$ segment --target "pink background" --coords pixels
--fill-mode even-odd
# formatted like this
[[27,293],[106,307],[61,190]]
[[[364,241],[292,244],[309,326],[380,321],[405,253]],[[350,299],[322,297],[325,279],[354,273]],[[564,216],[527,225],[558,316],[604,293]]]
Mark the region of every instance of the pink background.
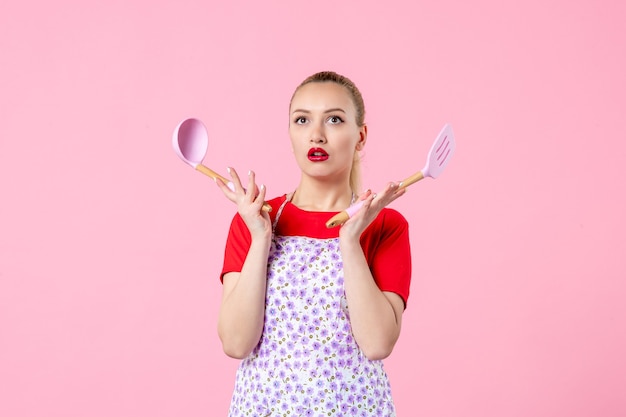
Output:
[[443,176],[416,184],[394,206],[410,220],[414,259],[412,291],[399,344],[386,362],[400,416],[459,417],[626,416],[626,214],[624,166],[626,162],[626,8],[624,1],[371,1],[262,2],[113,0],[105,2],[4,0],[0,6],[0,410],[1,416],[226,416],[237,362],[224,356],[215,331],[221,285],[218,280],[226,232],[235,208],[219,194],[213,183],[178,160],[169,144],[172,130],[181,119],[194,116],[207,122],[211,143],[206,165],[222,173],[229,164],[243,171],[254,169],[272,196],[291,191],[297,185],[298,169],[292,159],[287,133],[287,103],[296,84],[314,71],[332,69],[350,76],[361,88],[368,106],[369,142],[365,153],[366,185],[376,190],[389,180],[400,180],[421,168],[430,143],[445,121],[453,124],[458,142],[457,153]]

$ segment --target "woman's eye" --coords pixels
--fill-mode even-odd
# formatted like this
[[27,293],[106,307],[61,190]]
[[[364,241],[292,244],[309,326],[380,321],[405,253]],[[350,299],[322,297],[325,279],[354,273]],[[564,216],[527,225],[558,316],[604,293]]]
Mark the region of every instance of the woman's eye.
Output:
[[302,116],[298,117],[293,121],[297,124],[302,124],[306,123],[306,118]]
[[332,116],[327,120],[332,124],[338,124],[343,122],[343,120],[338,116]]

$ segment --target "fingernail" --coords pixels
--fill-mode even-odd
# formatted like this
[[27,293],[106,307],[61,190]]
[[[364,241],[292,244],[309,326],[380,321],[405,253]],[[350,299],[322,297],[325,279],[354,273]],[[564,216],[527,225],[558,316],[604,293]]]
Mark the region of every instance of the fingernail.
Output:
[[263,190],[265,189],[265,185],[263,184],[261,184],[260,189]]
[[248,172],[249,177],[251,175],[252,173],[252,172],[250,169]]
[[229,167],[227,167],[227,171],[230,175],[231,171],[231,168]]

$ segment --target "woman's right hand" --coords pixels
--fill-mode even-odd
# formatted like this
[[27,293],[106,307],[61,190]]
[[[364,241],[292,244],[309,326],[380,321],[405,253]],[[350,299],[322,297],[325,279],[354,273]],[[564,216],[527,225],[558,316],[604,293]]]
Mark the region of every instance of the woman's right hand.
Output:
[[239,214],[250,231],[252,239],[258,238],[263,239],[268,239],[271,235],[271,221],[268,213],[262,210],[265,199],[266,189],[264,185],[257,187],[255,180],[255,175],[253,171],[249,171],[247,188],[244,188],[238,175],[234,168],[229,167],[228,171],[232,179],[232,188],[225,184],[220,178],[216,178],[215,182],[226,197],[237,205]]

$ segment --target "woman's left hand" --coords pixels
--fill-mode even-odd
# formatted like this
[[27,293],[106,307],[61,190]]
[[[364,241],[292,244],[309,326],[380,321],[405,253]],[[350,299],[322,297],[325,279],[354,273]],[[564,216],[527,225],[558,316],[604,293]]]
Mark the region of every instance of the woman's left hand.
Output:
[[383,208],[406,193],[406,188],[399,189],[399,183],[390,181],[382,192],[377,193],[373,193],[369,190],[362,194],[358,200],[363,202],[362,207],[348,220],[341,226],[340,233],[340,237],[360,239],[361,234],[372,222],[378,215]]

